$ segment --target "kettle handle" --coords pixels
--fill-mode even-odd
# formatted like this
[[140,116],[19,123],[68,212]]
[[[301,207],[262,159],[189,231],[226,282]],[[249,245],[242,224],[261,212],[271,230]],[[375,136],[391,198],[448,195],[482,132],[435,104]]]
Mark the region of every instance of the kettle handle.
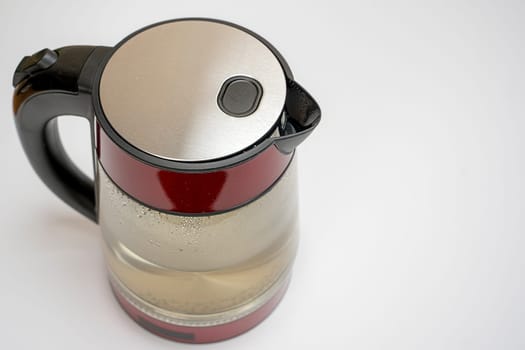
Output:
[[274,143],[279,150],[284,153],[290,153],[312,133],[319,123],[321,119],[321,110],[317,103],[305,89],[292,79],[287,79],[287,95],[285,103],[285,118],[281,126],[281,135],[273,139]]
[[97,222],[97,214],[94,181],[80,171],[67,155],[61,143],[58,130],[57,117],[63,115],[81,116],[89,120],[93,135],[93,111],[91,99],[92,80],[100,64],[110,49],[106,47],[84,46],[72,46],[54,50],[45,49],[31,56],[24,57],[16,69],[13,80],[15,90],[13,100],[16,127],[24,150],[34,170],[45,184],[63,201],[94,222]]

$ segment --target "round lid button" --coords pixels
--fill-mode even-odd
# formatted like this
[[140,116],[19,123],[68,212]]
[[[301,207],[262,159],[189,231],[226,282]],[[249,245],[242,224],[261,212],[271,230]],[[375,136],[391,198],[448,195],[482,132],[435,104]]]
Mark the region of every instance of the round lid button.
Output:
[[236,117],[245,117],[253,113],[257,108],[262,96],[262,88],[259,82],[253,78],[242,76],[236,76],[230,78],[224,82],[218,96],[218,104],[222,111],[231,116]]

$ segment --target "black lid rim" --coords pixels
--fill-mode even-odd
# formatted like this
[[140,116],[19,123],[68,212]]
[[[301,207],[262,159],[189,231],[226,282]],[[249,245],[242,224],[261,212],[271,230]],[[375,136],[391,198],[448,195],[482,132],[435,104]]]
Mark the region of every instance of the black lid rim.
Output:
[[240,164],[253,158],[266,149],[274,144],[270,136],[280,124],[284,108],[279,115],[275,116],[276,122],[269,132],[264,135],[252,145],[234,154],[215,159],[203,161],[181,161],[162,158],[143,151],[126,141],[111,125],[106,117],[101,104],[100,95],[100,86],[101,78],[107,63],[118,49],[133,37],[151,28],[169,23],[183,21],[208,21],[228,25],[241,30],[251,35],[263,43],[274,55],[278,60],[287,79],[293,80],[293,75],[289,66],[281,54],[265,39],[259,35],[243,27],[233,23],[221,20],[206,18],[191,17],[164,21],[153,24],[140,29],[129,35],[112,48],[102,61],[98,69],[94,78],[92,97],[96,121],[102,129],[113,142],[131,156],[143,162],[158,168],[183,172],[191,172],[214,171],[239,165]]

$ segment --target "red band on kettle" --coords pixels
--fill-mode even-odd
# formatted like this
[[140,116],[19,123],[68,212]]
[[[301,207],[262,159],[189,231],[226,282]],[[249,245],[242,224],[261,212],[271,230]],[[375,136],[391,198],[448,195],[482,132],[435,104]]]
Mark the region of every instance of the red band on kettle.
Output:
[[188,172],[180,172],[159,168],[138,160],[115,144],[97,123],[97,155],[102,166],[108,175],[116,185],[130,196],[146,205],[159,210],[185,214],[201,214],[221,212],[236,208],[258,197],[274,184],[285,171],[292,157],[292,153],[283,155],[273,144],[256,156],[244,162],[232,167],[202,173]]

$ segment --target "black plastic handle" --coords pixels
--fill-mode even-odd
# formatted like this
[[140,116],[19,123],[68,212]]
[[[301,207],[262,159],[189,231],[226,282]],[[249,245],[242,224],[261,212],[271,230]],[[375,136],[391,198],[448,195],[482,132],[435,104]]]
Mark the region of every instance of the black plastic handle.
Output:
[[287,95],[285,103],[285,114],[286,118],[281,125],[282,130],[281,135],[273,139],[274,143],[281,152],[288,153],[293,152],[294,149],[308,137],[317,126],[321,119],[321,111],[319,106],[309,93],[296,82],[288,78],[287,83]]
[[92,81],[101,62],[110,49],[105,47],[83,46],[70,46],[53,51],[45,49],[31,56],[25,57],[18,66],[14,75],[13,83],[16,87],[14,97],[14,111],[17,130],[25,152],[34,170],[46,185],[62,200],[93,221],[97,222],[96,196],[93,181],[80,171],[68,157],[60,140],[56,117],[63,115],[81,116],[88,119],[93,132],[93,112],[91,95]]

